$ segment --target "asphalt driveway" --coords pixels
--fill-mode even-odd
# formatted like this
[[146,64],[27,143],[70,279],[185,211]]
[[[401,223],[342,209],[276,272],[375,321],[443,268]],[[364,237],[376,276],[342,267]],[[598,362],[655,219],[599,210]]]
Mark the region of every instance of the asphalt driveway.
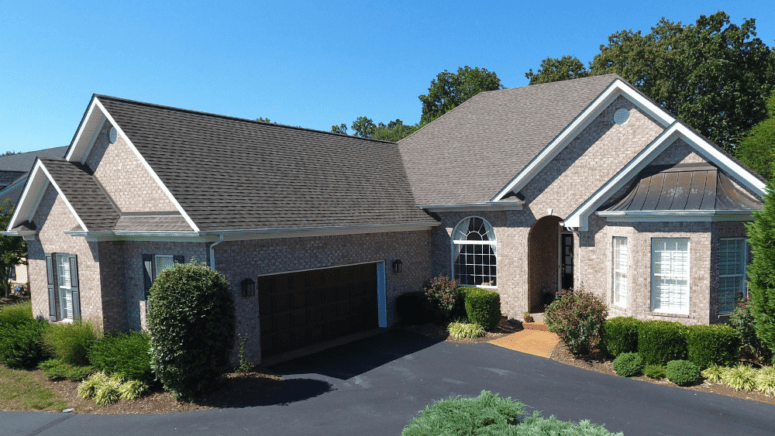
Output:
[[401,331],[392,331],[384,334],[273,367],[286,378],[286,388],[270,399],[240,408],[160,415],[111,416],[17,412],[0,412],[0,435],[187,435],[259,434],[264,435],[397,435],[412,417],[434,400],[457,395],[474,396],[484,389],[523,401],[531,414],[534,409],[565,420],[589,419],[614,431],[622,431],[627,435],[775,435],[775,407],[766,404],[657,385],[591,372],[488,344],[462,345],[445,342],[431,342],[419,336]]

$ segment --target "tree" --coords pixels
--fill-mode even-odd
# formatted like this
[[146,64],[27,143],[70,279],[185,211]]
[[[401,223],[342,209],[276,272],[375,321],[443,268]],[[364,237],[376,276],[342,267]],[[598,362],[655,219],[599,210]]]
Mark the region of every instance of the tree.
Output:
[[12,155],[21,154],[21,152],[13,151],[7,151],[3,153],[0,156],[7,156]]
[[333,125],[330,131],[334,133],[345,134],[346,136],[348,128],[346,124],[344,123],[343,123],[338,126],[337,125]]
[[753,260],[747,269],[749,294],[752,313],[755,319],[755,329],[757,335],[764,345],[775,353],[775,181],[770,180],[767,185],[762,210],[754,212],[754,221],[746,225],[748,234],[748,241],[752,248]]
[[421,122],[427,123],[449,111],[480,92],[500,89],[504,88],[495,72],[491,72],[484,68],[471,68],[466,66],[458,68],[457,73],[452,73],[445,70],[438,74],[436,78],[431,81],[431,85],[428,90],[428,94],[418,96],[422,103],[422,111]]
[[[4,296],[8,296],[10,289],[9,279],[12,268],[26,260],[27,256],[27,245],[23,238],[14,236],[6,236],[0,235],[0,281],[2,279]],[[0,207],[0,226],[3,230],[7,228],[13,215],[14,207],[8,199]]]
[[775,162],[775,91],[773,91],[768,101],[768,107],[769,117],[757,124],[748,132],[741,139],[738,146],[735,151],[736,155],[739,159],[768,180],[773,176],[772,167]]
[[366,138],[371,138],[375,131],[377,127],[371,119],[364,116],[360,116],[352,123],[351,127],[353,131],[355,136]]
[[531,85],[580,78],[591,75],[582,62],[574,56],[564,56],[561,58],[547,58],[542,61],[537,73],[533,73],[532,68],[525,75]]
[[387,125],[380,123],[375,130],[372,138],[375,139],[396,142],[416,131],[425,124],[409,125],[405,125],[399,118],[394,121],[390,121]]

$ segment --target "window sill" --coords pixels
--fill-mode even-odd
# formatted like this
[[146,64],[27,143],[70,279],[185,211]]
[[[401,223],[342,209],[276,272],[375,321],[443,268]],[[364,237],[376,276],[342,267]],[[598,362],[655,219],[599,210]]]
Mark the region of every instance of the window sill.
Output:
[[467,285],[459,284],[458,287],[470,287],[486,289],[497,289],[497,286],[493,286],[487,285],[488,286],[482,285]]
[[652,311],[650,312],[646,312],[651,316],[661,317],[668,318],[682,318],[687,319],[691,318],[689,314],[670,313],[662,312],[656,312]]

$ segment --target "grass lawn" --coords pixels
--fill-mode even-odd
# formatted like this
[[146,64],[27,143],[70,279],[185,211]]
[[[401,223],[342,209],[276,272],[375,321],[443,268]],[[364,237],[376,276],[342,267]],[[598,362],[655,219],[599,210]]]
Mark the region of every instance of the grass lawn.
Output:
[[0,410],[6,411],[15,410],[43,410],[60,412],[67,407],[66,401],[48,386],[45,380],[41,380],[42,374],[21,370],[10,369],[0,364]]

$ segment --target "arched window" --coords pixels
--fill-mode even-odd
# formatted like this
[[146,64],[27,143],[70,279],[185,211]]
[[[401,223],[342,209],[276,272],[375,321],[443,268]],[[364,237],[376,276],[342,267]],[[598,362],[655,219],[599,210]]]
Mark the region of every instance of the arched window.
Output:
[[453,262],[453,277],[458,280],[460,285],[467,286],[477,285],[486,286],[496,286],[496,240],[493,228],[486,220],[478,217],[469,217],[464,219],[454,228],[452,240]]

